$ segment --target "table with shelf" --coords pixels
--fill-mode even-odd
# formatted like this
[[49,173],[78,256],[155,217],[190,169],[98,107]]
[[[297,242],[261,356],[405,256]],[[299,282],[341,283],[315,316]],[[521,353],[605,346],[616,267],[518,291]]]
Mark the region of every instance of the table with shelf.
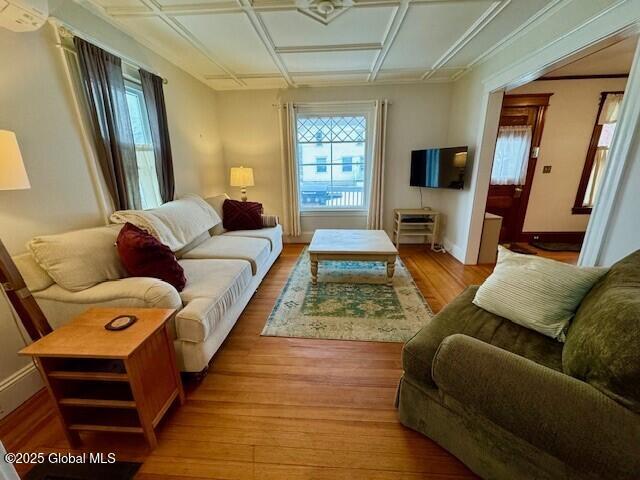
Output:
[[[65,435],[72,448],[80,443],[79,431],[136,433],[144,435],[151,449],[157,445],[155,428],[174,402],[184,404],[184,393],[176,361],[169,323],[175,312],[171,309],[133,308],[92,308],[39,340],[21,350],[19,354],[32,356],[53,399],[56,411],[62,422]],[[108,331],[103,326],[118,315],[134,315],[138,320],[126,330]]]
[[429,208],[415,208],[411,209],[394,209],[393,241],[397,248],[399,247],[401,236],[418,236],[430,241],[431,248],[434,249],[439,231],[440,218],[441,213]]

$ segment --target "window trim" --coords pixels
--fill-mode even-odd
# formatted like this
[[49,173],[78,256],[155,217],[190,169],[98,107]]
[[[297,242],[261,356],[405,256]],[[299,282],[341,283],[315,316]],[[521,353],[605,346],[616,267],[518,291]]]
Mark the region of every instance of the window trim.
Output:
[[611,94],[624,94],[624,91],[601,91],[600,96],[599,105],[595,119],[591,137],[577,191],[572,212],[573,215],[588,215],[592,213],[592,207],[587,207],[583,205],[583,201],[587,188],[598,147],[598,143],[602,130],[602,125],[598,123],[607,96]]
[[[365,154],[361,163],[365,164],[364,175],[363,205],[358,207],[305,207],[300,203],[300,216],[351,215],[360,216],[368,212],[370,196],[373,144],[373,122],[375,115],[375,104],[371,102],[357,105],[337,102],[328,104],[307,104],[297,106],[295,114],[295,151],[298,151],[297,121],[299,116],[364,116],[366,121],[366,138],[364,143]],[[295,158],[297,186],[300,186],[300,162]],[[298,200],[300,200],[300,194],[298,190]],[[333,166],[339,163],[327,164]]]

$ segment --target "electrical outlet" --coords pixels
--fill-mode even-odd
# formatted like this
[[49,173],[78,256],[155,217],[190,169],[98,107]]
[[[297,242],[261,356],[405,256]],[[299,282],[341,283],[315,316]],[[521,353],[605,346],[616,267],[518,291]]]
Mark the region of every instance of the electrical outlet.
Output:
[[546,165],[542,167],[544,168],[543,169],[542,173],[546,174],[551,172],[552,166],[550,165]]

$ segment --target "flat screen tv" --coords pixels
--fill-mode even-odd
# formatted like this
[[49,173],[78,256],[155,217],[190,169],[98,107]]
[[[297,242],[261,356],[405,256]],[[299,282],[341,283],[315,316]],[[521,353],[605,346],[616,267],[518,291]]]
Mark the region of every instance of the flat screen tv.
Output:
[[410,185],[420,187],[458,189],[463,189],[464,183],[465,170],[467,161],[468,147],[465,146],[461,147],[435,148],[412,151],[411,164]]

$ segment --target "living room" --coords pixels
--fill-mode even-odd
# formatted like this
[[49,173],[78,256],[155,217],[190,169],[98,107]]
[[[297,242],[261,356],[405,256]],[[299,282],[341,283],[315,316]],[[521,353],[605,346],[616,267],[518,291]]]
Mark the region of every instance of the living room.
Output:
[[[491,262],[477,264],[485,243],[485,212],[504,95],[525,92],[531,82],[580,61],[593,67],[598,51],[638,43],[639,1],[513,0],[234,1],[228,2],[0,0],[0,120],[2,161],[15,161],[0,179],[0,237],[7,251],[0,264],[18,266],[1,272],[7,301],[0,301],[1,335],[0,439],[8,453],[115,453],[118,478],[492,478],[608,478],[637,478],[639,435],[636,354],[596,359],[592,371],[556,363],[571,344],[567,323],[604,272],[640,248],[636,204],[640,167],[638,144],[638,61],[628,67],[625,93],[615,117],[618,125],[589,218],[575,271],[552,270],[559,279],[589,277],[560,330],[520,323],[503,310],[492,310],[493,295],[469,297],[472,284],[496,288],[494,268],[563,257],[542,252],[521,258],[490,244]],[[96,339],[94,358],[116,339],[151,324],[145,306],[176,311],[153,319],[168,340],[165,399],[151,402],[126,365],[137,350],[121,351],[116,370],[93,372],[84,394],[78,372],[41,352],[56,339],[64,340],[92,306],[107,310],[98,331],[86,335]],[[140,198],[122,196],[130,179],[119,170],[125,148],[108,121],[111,103],[99,94],[119,88],[100,68],[100,58],[114,58],[130,118]],[[473,368],[476,341],[492,345],[496,371],[531,373],[530,390],[497,377],[495,391],[484,391],[458,368]],[[567,378],[589,398],[558,396],[560,404],[584,413],[605,404],[586,426],[571,414],[559,425],[540,411]],[[484,325],[501,332],[492,338],[459,325],[453,312],[474,307],[507,323]],[[629,321],[639,304],[628,300],[609,328],[627,331],[628,343],[607,346],[612,352],[633,351],[640,329]],[[132,242],[152,242],[170,269],[156,260],[129,265],[120,248],[126,233]],[[46,470],[34,462],[13,462],[19,474],[78,478],[79,472]],[[101,327],[118,315],[137,317],[115,333]],[[625,273],[629,298],[637,294],[637,261]],[[602,363],[620,365],[614,381],[597,369]],[[436,181],[428,163],[433,156],[443,159]],[[546,306],[527,303],[526,322]],[[25,310],[34,323],[39,342],[24,325]],[[613,425],[624,425],[614,441],[615,430],[602,427],[609,414]],[[26,26],[12,8],[27,11],[33,23]],[[518,420],[514,425],[493,410],[499,406]],[[527,405],[542,426],[526,425]],[[444,335],[432,346],[423,329]],[[597,124],[597,97],[587,123]],[[80,356],[81,341],[63,355]],[[566,440],[573,431],[583,452]],[[546,166],[544,141],[537,168]],[[462,393],[448,381],[463,378]],[[525,290],[535,291],[536,282],[524,279]],[[435,383],[434,397],[419,397]],[[411,368],[424,369],[426,378],[414,376]],[[103,393],[105,380],[119,387]],[[518,393],[500,397],[501,387]],[[473,404],[473,391],[486,400]]]

